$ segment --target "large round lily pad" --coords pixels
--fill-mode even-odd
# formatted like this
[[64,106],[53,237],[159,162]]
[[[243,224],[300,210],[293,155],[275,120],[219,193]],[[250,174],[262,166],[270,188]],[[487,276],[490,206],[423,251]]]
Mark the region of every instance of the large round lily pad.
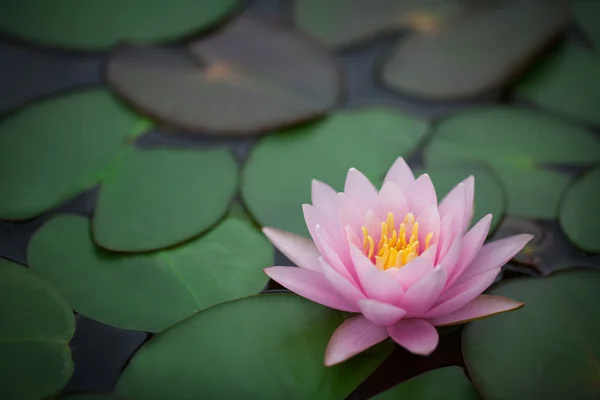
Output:
[[409,155],[416,147],[427,130],[427,123],[405,115],[391,108],[368,108],[360,110],[339,112],[321,121],[280,132],[261,140],[251,154],[244,168],[242,180],[242,195],[250,211],[261,224],[301,234],[308,235],[301,208],[303,203],[310,203],[311,179],[318,179],[341,191],[348,168],[356,167],[375,183],[381,182],[386,171],[397,157]]
[[533,111],[512,107],[490,107],[492,108],[473,109],[457,113],[441,121],[436,128],[434,136],[424,152],[425,161],[429,166],[469,161],[486,163],[496,173],[503,183],[507,197],[507,211],[509,215],[532,218],[555,218],[558,212],[558,205],[562,194],[570,180],[570,176],[548,167],[556,165],[588,165],[600,159],[600,140],[587,130],[556,117]]
[[383,80],[390,87],[422,98],[445,99],[461,98],[475,95],[503,85],[520,72],[524,64],[531,60],[552,39],[558,34],[568,18],[563,6],[555,2],[521,1],[504,1],[491,5],[485,10],[473,13],[433,34],[422,33],[401,41],[390,57],[383,66]]
[[396,386],[372,398],[372,400],[438,400],[442,399],[449,400],[477,400],[481,399],[476,390],[466,376],[464,370],[460,367],[456,366],[452,366],[429,371]]
[[345,46],[355,44],[385,33],[406,28],[416,31],[430,32],[438,30],[444,23],[457,17],[468,9],[467,4],[458,0],[332,0],[325,1],[318,0],[294,0],[293,5],[294,19],[297,25],[324,43],[331,46]]
[[571,11],[577,23],[583,30],[595,49],[600,49],[600,9],[596,0],[571,0]]
[[61,397],[59,400],[126,400],[115,396],[111,394],[93,393],[76,393],[78,394],[73,394]]
[[92,225],[95,242],[105,248],[116,251],[143,251],[167,247],[183,241],[197,235],[215,223],[224,215],[237,188],[237,163],[226,149],[184,150],[154,148],[150,150],[130,149],[122,157],[114,173],[107,177],[102,183]]
[[35,400],[54,395],[66,384],[73,371],[69,342],[74,333],[75,327],[73,312],[64,298],[51,286],[25,267],[0,259],[0,399]]
[[89,233],[90,228],[87,219],[72,215],[55,216],[32,237],[28,249],[28,260],[31,268],[59,288],[77,312],[104,323],[127,329],[150,331],[160,331],[199,310],[227,300],[260,292],[267,280],[262,269],[273,264],[273,249],[267,239],[248,223],[239,219],[227,219],[211,232],[180,247],[154,253],[135,255],[120,255],[106,252],[94,246]]
[[112,0],[91,0],[83,2],[76,0],[24,0],[3,2],[0,8],[0,28],[20,38],[41,44],[80,49],[106,49],[120,41],[168,41],[192,34],[212,26],[223,18],[238,4],[238,0],[222,0],[178,1],[174,2],[164,1]]
[[542,108],[589,124],[600,125],[600,114],[598,110],[598,104],[600,97],[600,54],[575,45],[564,45],[541,62],[539,67],[531,72],[517,87],[516,92],[518,96]]
[[115,392],[122,397],[149,400],[206,398],[211,399],[320,399],[345,399],[389,354],[390,346],[372,350],[334,367],[325,367],[323,361],[327,343],[333,331],[344,321],[340,313],[291,294],[266,294],[224,303],[198,313],[160,334],[141,348],[124,371]]
[[559,217],[560,224],[563,230],[570,240],[583,249],[590,252],[600,253],[600,211],[598,208],[598,199],[600,199],[600,166],[596,166],[575,182],[573,186],[569,188],[561,205]]
[[289,125],[322,115],[336,104],[340,90],[340,78],[332,56],[294,31],[248,18],[238,18],[223,29],[210,36],[191,43],[187,48],[181,49],[136,46],[119,48],[108,61],[107,78],[112,87],[135,107],[161,120],[184,129],[211,133],[244,134],[254,133],[285,125]]
[[97,89],[77,92],[37,102],[0,122],[0,218],[19,220],[34,217],[70,198],[81,191],[96,184],[108,170],[115,157],[123,147],[127,139],[140,133],[148,127],[148,123],[124,107],[105,90]]
[[525,307],[520,310],[469,323],[463,332],[463,354],[471,378],[483,397],[490,400],[569,399],[590,400],[600,398],[600,376],[598,366],[600,355],[600,343],[597,339],[600,331],[600,308],[596,307],[600,285],[600,272],[591,270],[572,270],[544,278],[526,278],[507,282],[492,290],[491,294],[504,296],[525,302]]

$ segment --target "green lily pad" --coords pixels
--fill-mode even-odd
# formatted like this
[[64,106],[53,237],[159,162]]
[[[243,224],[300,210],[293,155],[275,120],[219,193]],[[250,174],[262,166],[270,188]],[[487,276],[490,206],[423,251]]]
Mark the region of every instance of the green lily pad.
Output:
[[202,133],[242,135],[266,131],[274,127],[290,125],[320,116],[336,105],[340,92],[340,78],[333,56],[293,31],[248,18],[239,18],[215,34],[192,43],[183,49],[132,46],[118,48],[108,62],[107,77],[112,87],[135,107],[171,125]]
[[123,372],[117,386],[116,393],[126,398],[153,400],[202,398],[211,399],[323,399],[344,399],[388,356],[392,347],[389,342],[380,350],[373,349],[337,366],[325,367],[323,363],[326,345],[334,331],[343,321],[342,314],[292,294],[268,294],[250,297],[218,305],[193,315],[158,335],[140,349]]
[[583,30],[588,37],[592,44],[596,49],[600,48],[600,9],[596,0],[575,0],[571,2],[571,11],[577,23]]
[[545,167],[564,164],[581,165],[589,165],[600,159],[600,141],[588,130],[555,117],[534,111],[511,107],[490,107],[459,112],[442,120],[437,126],[434,136],[424,152],[425,162],[430,166],[442,166],[449,163],[460,162],[481,162],[487,164],[498,176],[502,182],[507,196],[507,214],[514,216],[532,218],[553,218],[557,216],[560,197],[571,179],[568,175]]
[[457,366],[452,366],[429,371],[396,386],[372,398],[372,400],[437,400],[441,399],[450,400],[479,400],[480,396],[466,376],[462,368]]
[[72,215],[55,216],[34,235],[29,244],[27,254],[30,267],[40,275],[58,287],[76,311],[95,320],[121,328],[154,332],[162,330],[199,310],[224,301],[260,292],[267,280],[262,269],[273,264],[273,248],[265,237],[248,223],[236,218],[228,219],[207,234],[180,247],[152,253],[133,255],[119,255],[98,249],[91,240],[89,223],[85,218]]
[[144,131],[148,126],[147,122],[125,108],[106,90],[97,89],[77,92],[37,102],[0,122],[0,218],[17,220],[32,218],[72,197],[83,190],[97,184],[106,173],[113,160],[123,147],[126,140]]
[[568,190],[561,205],[559,217],[559,221],[563,230],[570,240],[584,250],[595,253],[600,253],[600,214],[598,211],[598,200],[600,197],[600,166],[596,166],[575,182],[573,186]]
[[371,39],[376,36],[405,28],[409,28],[414,31],[423,31],[428,32],[437,30],[447,21],[455,18],[466,10],[464,2],[453,0],[332,0],[325,1],[315,0],[295,0],[293,4],[293,13],[295,22],[299,27],[329,46],[346,46],[356,44]]
[[508,82],[541,50],[558,34],[567,21],[568,16],[563,7],[555,3],[532,1],[525,4],[521,1],[508,1],[479,12],[446,27],[436,34],[423,34],[413,35],[400,43],[382,67],[383,81],[392,88],[420,97],[440,100],[470,97],[498,87]]
[[69,305],[56,289],[41,279],[30,270],[17,264],[0,259],[0,399],[35,400],[56,394],[67,382],[73,372],[73,366],[70,349],[68,344],[74,333],[75,325],[73,313]]
[[111,394],[91,393],[76,393],[78,394],[73,394],[61,397],[60,400],[120,400],[123,399]]
[[504,296],[525,302],[525,307],[520,310],[469,323],[463,333],[463,354],[470,377],[484,398],[492,400],[568,399],[589,400],[600,398],[600,373],[597,365],[600,354],[600,343],[597,339],[600,331],[600,308],[595,306],[600,288],[600,272],[592,270],[572,270],[558,273],[546,278],[528,278],[509,281],[492,290],[491,294]]
[[541,62],[539,67],[531,72],[516,88],[517,95],[526,100],[542,108],[589,124],[600,125],[600,114],[597,109],[600,101],[600,54],[574,45],[565,45],[556,52]]
[[440,200],[458,184],[472,174],[475,180],[475,209],[471,225],[471,227],[487,214],[491,213],[493,217],[489,232],[492,232],[502,220],[505,208],[505,198],[500,181],[489,168],[482,165],[472,164],[458,164],[454,165],[448,165],[429,168],[425,170],[417,172],[414,174],[428,173],[435,187],[437,196]]
[[264,138],[257,144],[246,163],[242,177],[242,196],[251,213],[263,225],[270,226],[308,236],[301,207],[303,203],[310,203],[311,179],[318,179],[341,191],[349,168],[356,167],[375,183],[381,182],[385,173],[397,157],[409,155],[417,146],[428,129],[427,123],[405,115],[392,108],[368,108],[359,110],[339,112],[319,122],[286,130]]
[[83,3],[77,0],[27,0],[4,2],[0,8],[0,29],[20,38],[41,44],[78,49],[106,49],[121,41],[136,41],[149,42],[174,40],[182,36],[187,36],[210,27],[221,20],[235,8],[239,0],[215,0],[168,2],[163,1],[141,2],[137,0],[109,1],[87,1]]
[[200,234],[218,221],[226,212],[237,187],[237,163],[226,149],[187,150],[163,149],[139,150],[131,149],[124,154],[115,172],[104,180],[100,191],[92,225],[95,242],[105,248],[115,251],[125,251],[136,252],[168,247]]

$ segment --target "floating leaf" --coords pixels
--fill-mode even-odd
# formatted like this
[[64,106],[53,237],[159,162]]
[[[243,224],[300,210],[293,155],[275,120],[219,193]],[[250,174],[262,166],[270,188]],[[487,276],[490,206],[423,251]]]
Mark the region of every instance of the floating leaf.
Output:
[[574,17],[579,26],[582,28],[595,48],[600,48],[600,9],[596,0],[571,0],[571,10]]
[[561,205],[559,217],[559,221],[563,230],[570,240],[583,249],[590,252],[600,253],[600,214],[598,211],[598,207],[600,196],[600,166],[598,166],[588,172],[574,183],[574,184],[567,192]]
[[333,332],[344,321],[340,313],[291,294],[269,294],[250,297],[226,303],[207,309],[184,320],[154,338],[140,349],[123,373],[115,391],[122,397],[149,400],[205,398],[210,399],[323,399],[345,399],[383,360],[389,353],[389,343],[378,351],[374,349],[334,367],[325,367],[323,362],[326,346]]
[[81,191],[94,185],[104,176],[115,157],[123,147],[126,139],[139,133],[147,127],[145,121],[122,106],[106,90],[87,90],[37,102],[0,122],[0,218],[19,220],[32,218],[70,198]]
[[222,19],[238,5],[238,0],[212,0],[171,2],[161,1],[141,2],[136,0],[114,1],[109,2],[97,1],[81,3],[77,0],[28,0],[5,2],[0,7],[0,29],[20,38],[42,44],[79,49],[106,49],[121,41],[169,41],[209,28]]
[[458,184],[472,174],[475,180],[475,209],[471,225],[472,226],[490,212],[493,216],[490,231],[493,231],[502,219],[505,207],[504,194],[500,182],[490,169],[482,165],[472,164],[458,164],[454,165],[446,165],[442,167],[434,167],[421,171],[414,174],[428,173],[436,189],[439,201]]
[[600,397],[600,377],[598,366],[600,355],[600,343],[597,339],[600,328],[600,309],[595,306],[600,288],[600,272],[588,270],[572,270],[558,273],[546,278],[528,278],[509,281],[492,290],[491,294],[504,296],[525,302],[525,307],[520,310],[469,323],[463,332],[463,354],[471,378],[483,397],[489,399],[529,400],[534,399],[566,399],[591,400]]
[[56,290],[25,267],[0,259],[0,399],[39,399],[56,394],[67,382],[73,371],[69,341],[73,335],[75,328],[73,313],[68,303]]
[[101,322],[122,328],[147,331],[160,331],[199,310],[227,300],[260,292],[267,280],[262,269],[273,264],[273,250],[267,239],[248,223],[238,219],[227,219],[211,232],[180,247],[154,253],[123,256],[105,252],[95,247],[90,237],[88,221],[82,217],[69,215],[54,217],[33,236],[28,247],[28,258],[31,268],[57,286],[77,312]]
[[461,367],[453,366],[429,371],[396,386],[372,398],[372,400],[437,400],[441,399],[450,400],[478,400],[480,397]]
[[597,109],[600,101],[600,54],[572,45],[566,45],[540,63],[540,67],[523,80],[516,89],[519,96],[542,108],[591,124],[600,125],[600,114]]
[[414,35],[401,42],[384,65],[382,70],[384,82],[392,88],[425,98],[442,99],[451,99],[473,96],[503,85],[507,82],[552,39],[556,36],[564,25],[568,17],[561,5],[545,2],[531,2],[524,4],[520,2],[504,2],[462,20],[445,28],[440,33]]
[[197,235],[218,221],[226,212],[237,186],[237,164],[229,152],[223,149],[187,150],[163,149],[141,150],[131,149],[123,155],[116,172],[106,179],[102,184],[92,225],[95,242],[105,248],[116,251],[144,251],[171,246]]
[[78,394],[73,394],[65,396],[60,398],[60,400],[119,400],[123,399],[111,394],[91,393],[76,393]]
[[300,234],[308,235],[303,218],[302,204],[311,202],[310,196],[311,180],[318,179],[341,191],[348,168],[356,167],[379,185],[386,171],[397,157],[406,156],[414,150],[427,130],[427,123],[415,119],[390,108],[369,108],[360,110],[340,112],[324,120],[284,131],[263,139],[256,146],[245,166],[242,181],[242,195],[249,209],[262,225],[271,226]]
[[509,215],[532,218],[554,218],[557,214],[560,197],[571,177],[561,172],[543,168],[544,166],[560,164],[588,165],[600,159],[600,141],[591,133],[585,129],[557,118],[533,111],[510,107],[491,107],[460,112],[442,120],[436,128],[435,135],[423,153],[427,164],[437,166],[457,162],[482,162],[491,167],[501,180],[508,196],[507,211]]
[[296,24],[324,43],[331,46],[344,46],[370,39],[380,34],[404,28],[410,28],[417,31],[426,32],[436,31],[446,22],[464,11],[465,5],[458,0],[332,0],[326,2],[318,0],[295,0],[293,12]]
[[278,126],[289,125],[322,115],[336,104],[340,90],[339,76],[334,59],[326,52],[292,31],[248,18],[239,18],[215,34],[192,43],[185,49],[145,47],[122,47],[113,54],[108,64],[108,80],[112,87],[137,108],[173,125],[191,130],[240,135],[264,131]]

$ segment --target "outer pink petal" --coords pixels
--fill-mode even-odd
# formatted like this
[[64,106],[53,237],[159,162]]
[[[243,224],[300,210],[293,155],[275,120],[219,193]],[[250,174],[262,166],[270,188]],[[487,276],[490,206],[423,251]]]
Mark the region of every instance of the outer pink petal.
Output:
[[384,183],[390,181],[395,183],[403,191],[409,187],[415,180],[414,176],[411,169],[403,158],[398,158],[391,167],[388,171],[384,179]]
[[426,238],[429,233],[434,233],[430,243],[432,244],[437,242],[439,236],[440,230],[440,225],[441,221],[437,205],[431,205],[426,208],[417,216],[416,220],[419,224],[419,241],[421,246],[424,246],[426,242]]
[[491,269],[503,266],[529,242],[535,236],[528,234],[520,234],[492,242],[484,245],[464,272],[458,279],[457,282],[459,284]]
[[359,210],[355,202],[348,196],[344,193],[339,193],[337,203],[339,219],[342,227],[350,226],[353,230],[358,232],[363,222],[363,218],[367,210]]
[[427,207],[431,205],[437,205],[437,196],[432,182],[428,174],[423,174],[417,178],[408,191],[403,191],[407,198],[411,212],[417,215],[423,211]]
[[354,277],[351,271],[337,253],[334,249],[335,244],[332,239],[324,229],[318,224],[315,230],[320,250],[321,248],[321,255],[329,265],[331,265],[338,273],[351,282],[355,283]]
[[440,234],[439,238],[437,242],[438,243],[437,250],[437,254],[435,262],[436,266],[442,258],[445,256],[454,237],[452,234],[452,229],[454,218],[453,213],[449,213],[442,217],[441,223]]
[[395,268],[389,269],[387,272],[396,278],[405,290],[412,286],[412,285],[424,275],[433,269],[434,265],[434,260],[436,252],[436,244],[434,244],[418,257],[399,269]]
[[406,291],[404,295],[400,301],[399,306],[407,311],[408,315],[412,317],[420,317],[425,314],[438,299],[445,285],[446,279],[446,274],[444,269],[440,267],[436,267],[420,279]]
[[482,294],[461,308],[451,313],[429,320],[434,326],[443,326],[461,324],[474,320],[501,313],[514,310],[522,307],[526,304],[506,297]]
[[471,229],[467,232],[463,238],[461,252],[458,261],[449,272],[449,279],[446,286],[449,287],[462,275],[464,271],[471,263],[480,250],[488,234],[492,218],[492,214],[487,214]]
[[277,248],[287,257],[299,267],[317,271],[320,269],[320,264],[318,260],[320,254],[313,241],[289,232],[285,232],[274,228],[265,227],[261,230],[273,244]]
[[391,181],[387,181],[383,185],[382,189],[380,190],[377,202],[376,209],[377,214],[386,219],[389,212],[393,214],[397,221],[401,222],[409,211],[408,202],[403,192],[395,182]]
[[362,314],[370,321],[379,326],[388,326],[397,323],[400,319],[406,315],[406,311],[398,307],[370,299],[365,299],[358,302]]
[[360,284],[367,297],[383,302],[396,305],[404,293],[404,291],[400,283],[385,271],[377,268],[371,262],[360,250],[355,247],[350,247],[351,255]]
[[338,327],[332,336],[328,344],[325,354],[325,366],[331,366],[340,363],[362,352],[388,338],[389,336],[385,328],[375,325],[361,315],[357,315],[347,320]]
[[462,228],[464,225],[466,210],[466,196],[466,185],[460,183],[448,193],[440,203],[439,208],[440,214],[442,217],[452,213],[454,218],[451,230],[451,236],[462,234]]
[[488,288],[494,281],[500,271],[500,268],[495,268],[453,287],[449,290],[444,292],[434,307],[426,313],[425,317],[430,318],[436,318],[454,312],[468,303]]
[[466,193],[466,207],[465,216],[462,229],[463,232],[467,230],[470,224],[473,217],[474,209],[474,200],[475,192],[474,194],[475,182],[475,178],[471,175],[463,181],[461,183],[465,185]]
[[326,215],[331,217],[332,219],[337,220],[337,192],[327,184],[317,180],[312,180],[311,189],[311,198],[312,204]]
[[317,272],[306,269],[293,267],[285,267],[275,266],[264,270],[269,277],[291,291],[310,300],[326,306],[332,308],[348,312],[358,312],[359,308],[357,304],[352,304],[336,293],[336,292],[322,274]]
[[302,207],[307,227],[312,238],[317,248],[321,254],[325,251],[321,247],[319,238],[316,232],[316,228],[318,225],[323,227],[328,232],[332,239],[335,253],[343,254],[345,243],[341,228],[330,218],[317,208],[308,204],[304,204]]
[[439,341],[439,336],[435,327],[427,321],[422,319],[404,319],[394,325],[388,327],[388,332],[394,341],[409,351],[414,354],[426,356],[433,352],[437,346]]
[[355,284],[344,277],[328,264],[320,257],[321,269],[323,274],[333,289],[350,304],[354,307],[358,307],[358,301],[366,298],[364,294]]
[[462,245],[463,238],[460,236],[455,237],[446,254],[443,259],[439,261],[441,267],[446,271],[447,279],[450,274],[455,267],[459,259]]
[[347,196],[351,198],[357,206],[359,210],[367,210],[373,208],[377,200],[378,192],[375,187],[367,177],[355,168],[352,168],[348,171],[345,183],[344,192]]

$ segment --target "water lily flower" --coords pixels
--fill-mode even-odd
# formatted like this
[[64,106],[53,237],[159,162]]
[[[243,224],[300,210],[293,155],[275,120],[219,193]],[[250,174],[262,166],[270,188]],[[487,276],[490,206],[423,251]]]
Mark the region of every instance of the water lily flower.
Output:
[[341,362],[390,337],[398,344],[414,354],[429,355],[437,347],[439,338],[436,326],[453,325],[520,308],[523,303],[505,297],[482,294],[493,282],[503,266],[532,239],[532,235],[522,234],[494,241],[484,245],[492,217],[489,213],[469,229],[474,209],[474,179],[471,175],[449,192],[439,204],[434,187],[428,175],[424,174],[416,179],[404,159],[399,158],[388,171],[380,191],[360,172],[353,168],[348,171],[343,193],[339,193],[324,183],[314,180],[312,184],[312,205],[303,205],[304,216],[312,240],[290,233],[267,227],[262,230],[277,248],[299,267],[276,266],[264,269],[268,276],[292,292],[330,308],[357,314],[344,321],[332,335],[326,350],[325,365],[330,366]]

